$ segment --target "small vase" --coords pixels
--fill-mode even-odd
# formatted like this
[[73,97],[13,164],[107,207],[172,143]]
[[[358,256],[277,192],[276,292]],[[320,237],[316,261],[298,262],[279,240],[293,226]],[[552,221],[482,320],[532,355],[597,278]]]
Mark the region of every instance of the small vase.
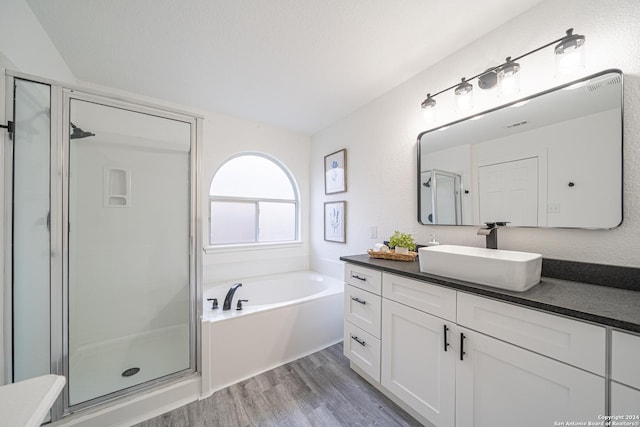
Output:
[[405,255],[409,253],[408,248],[404,247],[395,246],[395,252],[396,254],[400,254]]

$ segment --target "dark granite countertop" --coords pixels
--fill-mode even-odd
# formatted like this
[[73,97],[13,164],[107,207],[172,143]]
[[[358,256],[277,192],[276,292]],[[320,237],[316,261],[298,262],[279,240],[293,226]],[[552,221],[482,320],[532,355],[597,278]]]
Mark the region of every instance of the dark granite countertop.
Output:
[[405,262],[370,258],[367,254],[362,255],[342,256],[340,260],[428,282],[458,290],[567,316],[629,331],[640,333],[640,292],[631,290],[544,277],[539,284],[524,292],[515,292],[419,272],[419,262]]

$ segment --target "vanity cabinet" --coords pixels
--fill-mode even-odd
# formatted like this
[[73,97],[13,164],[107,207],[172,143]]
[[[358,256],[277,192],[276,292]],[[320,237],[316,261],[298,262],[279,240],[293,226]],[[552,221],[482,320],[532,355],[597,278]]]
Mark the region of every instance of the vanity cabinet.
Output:
[[640,336],[634,335],[619,331],[612,331],[611,376],[611,415],[640,415],[640,370],[637,363],[640,359]]
[[382,342],[382,363],[381,384],[420,414],[437,426],[454,426],[455,404],[455,370],[456,356],[448,341],[453,335],[451,322],[387,299],[383,299]]
[[478,427],[517,426],[528,427],[553,426],[555,421],[562,422],[567,420],[584,421],[597,421],[597,417],[605,413],[605,382],[604,378],[466,328],[459,328],[462,339],[460,346],[461,355],[456,366],[456,427]]
[[[364,352],[362,347],[350,335],[368,332],[354,324],[353,313],[358,308],[345,308],[345,354],[387,393],[392,394],[426,420],[438,427],[493,427],[554,425],[555,421],[595,421],[606,412],[606,331],[603,327],[458,291],[445,287],[384,272],[378,277],[373,270],[354,272],[367,280],[355,279],[360,286],[345,299],[345,307],[353,305],[351,298],[365,287],[369,288],[380,279],[380,294],[368,291],[363,297],[379,297],[381,302],[379,335],[370,335],[367,339],[373,341],[370,351],[379,357],[357,355],[352,348]],[[612,396],[619,395],[620,411],[629,401],[637,403],[637,385],[616,383],[612,387]],[[346,274],[351,274],[360,267],[347,264]],[[369,357],[377,363],[365,364],[361,359]],[[347,291],[352,286],[347,275]]]
[[455,333],[456,291],[387,273],[382,274],[382,351],[381,384],[427,419],[437,426],[453,426],[455,413],[455,366],[456,360],[451,338]]
[[346,264],[345,268],[344,317],[344,332],[343,351],[345,356],[354,364],[378,383],[380,381],[381,313],[381,291],[382,273],[372,269]]

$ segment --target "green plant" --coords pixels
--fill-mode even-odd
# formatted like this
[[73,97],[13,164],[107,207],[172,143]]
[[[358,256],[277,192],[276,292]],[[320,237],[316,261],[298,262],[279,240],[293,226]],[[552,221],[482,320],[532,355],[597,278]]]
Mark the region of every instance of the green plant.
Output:
[[405,247],[411,251],[415,250],[416,246],[415,242],[411,234],[407,233],[402,233],[396,230],[389,240],[389,246],[394,249],[396,246],[401,247]]

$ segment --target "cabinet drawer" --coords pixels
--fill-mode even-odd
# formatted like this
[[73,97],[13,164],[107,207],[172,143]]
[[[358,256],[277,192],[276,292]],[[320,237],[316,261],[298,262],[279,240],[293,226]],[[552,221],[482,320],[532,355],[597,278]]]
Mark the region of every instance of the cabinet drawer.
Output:
[[345,301],[344,306],[345,310],[343,318],[356,326],[380,339],[381,298],[382,297],[353,286],[347,285],[344,293]]
[[347,263],[345,266],[345,280],[346,284],[352,285],[370,292],[380,295],[381,291],[382,273],[379,271]]
[[519,346],[584,369],[602,376],[605,374],[605,328],[518,306],[464,293],[458,292],[457,323]]
[[612,336],[612,366],[611,377],[616,381],[640,389],[640,370],[638,367],[638,362],[640,359],[640,336],[630,334],[617,331],[613,331]]
[[383,273],[383,288],[382,293],[385,298],[404,304],[430,314],[455,322],[456,320],[456,291],[428,283],[386,273]]
[[344,322],[344,354],[348,359],[376,381],[380,382],[380,340],[349,322]]

